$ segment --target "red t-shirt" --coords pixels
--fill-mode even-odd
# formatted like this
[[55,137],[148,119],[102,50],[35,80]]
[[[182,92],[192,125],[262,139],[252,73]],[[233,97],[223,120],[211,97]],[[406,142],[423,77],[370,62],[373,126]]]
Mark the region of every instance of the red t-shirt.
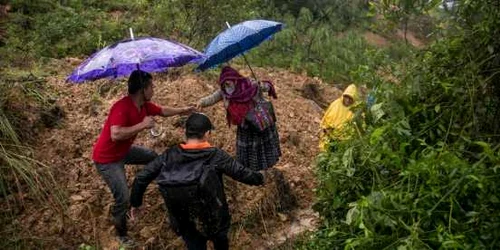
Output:
[[139,110],[130,96],[126,96],[115,103],[111,108],[110,112],[99,137],[94,145],[92,159],[97,163],[105,164],[120,161],[125,157],[136,137],[136,135],[126,140],[114,141],[111,140],[111,132],[110,130],[111,126],[130,127],[142,122],[146,116],[154,116],[162,114],[162,108],[150,102],[145,102],[140,111]]

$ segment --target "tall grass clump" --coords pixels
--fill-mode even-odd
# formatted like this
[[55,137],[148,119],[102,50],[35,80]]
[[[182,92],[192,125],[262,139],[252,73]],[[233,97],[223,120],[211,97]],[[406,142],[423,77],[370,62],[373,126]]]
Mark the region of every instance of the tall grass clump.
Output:
[[5,248],[20,247],[18,240],[20,229],[15,220],[16,216],[22,211],[35,204],[46,205],[60,213],[64,212],[66,205],[62,191],[54,178],[49,167],[37,159],[34,150],[29,145],[33,140],[28,133],[23,133],[30,127],[21,104],[27,102],[37,103],[44,100],[44,95],[35,88],[26,84],[20,83],[25,88],[18,88],[19,85],[7,80],[4,74],[0,80],[0,199],[1,203],[0,210],[0,221],[4,226],[0,240],[0,247]]

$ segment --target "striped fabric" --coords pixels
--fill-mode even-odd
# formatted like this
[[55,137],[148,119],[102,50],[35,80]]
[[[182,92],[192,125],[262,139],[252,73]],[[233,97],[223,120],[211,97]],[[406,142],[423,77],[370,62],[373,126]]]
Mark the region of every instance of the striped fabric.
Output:
[[279,136],[277,130],[276,125],[272,125],[272,126],[261,132],[251,127],[238,126],[237,131],[237,160],[245,166],[257,171],[269,168],[273,166],[278,162],[281,152],[279,141]]

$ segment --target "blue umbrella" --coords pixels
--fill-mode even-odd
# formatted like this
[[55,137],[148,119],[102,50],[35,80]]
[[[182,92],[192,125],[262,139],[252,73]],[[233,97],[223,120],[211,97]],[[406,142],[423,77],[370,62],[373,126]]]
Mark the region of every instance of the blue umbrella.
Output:
[[88,80],[94,80],[102,78],[111,77],[128,76],[133,70],[140,69],[147,72],[154,72],[163,71],[170,67],[179,67],[191,62],[197,62],[205,57],[202,53],[183,44],[158,38],[145,37],[134,39],[132,34],[132,39],[125,40],[106,47],[92,55],[73,71],[67,80],[73,82],[79,83]]
[[[275,33],[281,30],[283,25],[282,23],[265,20],[249,20],[230,27],[228,23],[228,29],[227,29],[215,37],[205,49],[204,51],[206,58],[201,62],[196,69],[202,71],[227,61],[241,54],[250,49],[258,45],[269,38]],[[253,75],[253,71],[244,56],[244,58]]]

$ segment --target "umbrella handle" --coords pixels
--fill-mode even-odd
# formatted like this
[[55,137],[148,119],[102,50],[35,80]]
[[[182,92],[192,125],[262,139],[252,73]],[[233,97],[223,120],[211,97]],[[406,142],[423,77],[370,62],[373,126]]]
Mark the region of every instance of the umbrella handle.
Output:
[[151,128],[150,131],[150,133],[153,138],[155,138],[163,134],[164,130],[163,132],[162,126],[159,130],[154,129],[156,128]]
[[[155,126],[150,129],[150,133],[153,138],[157,137],[163,134],[164,130],[163,132],[163,126],[164,125],[160,124],[160,128],[158,129],[155,128],[158,126]],[[155,122],[156,124],[156,121]]]
[[131,39],[132,40],[134,40],[134,36],[133,31],[131,27],[129,27],[129,31]]
[[242,53],[243,59],[244,57],[245,62],[249,68],[252,74],[252,75],[254,78],[255,79],[260,83],[260,81],[258,81],[258,79],[255,74],[252,68],[248,62],[248,61],[244,53]]

